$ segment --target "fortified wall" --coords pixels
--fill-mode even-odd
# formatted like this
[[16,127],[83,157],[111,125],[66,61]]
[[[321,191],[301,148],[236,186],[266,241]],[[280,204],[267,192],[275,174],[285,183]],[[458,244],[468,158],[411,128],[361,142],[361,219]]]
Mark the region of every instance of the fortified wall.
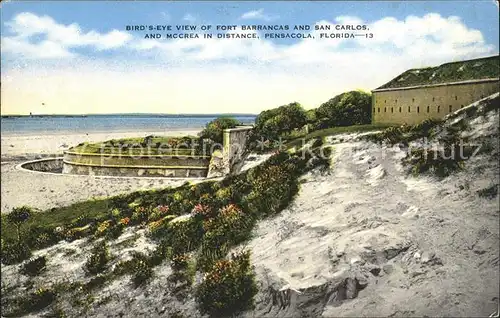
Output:
[[71,150],[65,151],[62,163],[62,173],[67,174],[107,176],[154,177],[195,178],[218,177],[237,172],[241,166],[245,157],[245,148],[249,133],[254,128],[251,126],[241,126],[223,131],[223,152],[218,151],[209,156],[182,153],[178,154],[140,155],[134,154],[130,155],[125,153],[116,154],[75,152]]
[[496,55],[488,57],[445,63],[438,66],[407,70],[385,84],[372,91],[372,122],[388,124],[417,124],[427,119],[440,119],[451,113],[499,91],[500,63],[500,56]]
[[237,126],[239,127],[223,130],[223,148],[222,152],[218,151],[212,154],[209,171],[207,176],[210,178],[223,176],[235,173],[240,170],[246,155],[246,145],[248,141],[249,135],[253,128],[252,126]]
[[377,89],[372,92],[372,117],[374,123],[386,123],[390,124],[395,123],[400,124],[404,123],[412,125],[417,124],[427,119],[439,119],[449,114],[474,102],[499,91],[499,78],[495,79],[489,79],[432,85],[427,85],[412,87]]

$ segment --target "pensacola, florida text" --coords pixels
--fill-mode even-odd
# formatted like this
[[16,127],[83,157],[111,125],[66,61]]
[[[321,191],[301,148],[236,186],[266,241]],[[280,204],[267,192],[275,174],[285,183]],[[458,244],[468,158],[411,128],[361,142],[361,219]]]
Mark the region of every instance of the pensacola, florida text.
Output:
[[[232,39],[259,39],[260,37],[258,33],[222,33],[216,34],[206,33],[201,35],[197,33],[168,33],[163,36],[160,34],[149,33],[144,36],[144,38],[153,39],[158,39],[162,38],[169,39],[197,39],[203,36],[203,38]],[[341,39],[360,37],[373,38],[373,33],[362,33],[358,34],[352,33],[320,33],[316,35],[309,33],[264,33],[263,37],[267,39],[314,39],[318,37],[322,39],[343,38]]]

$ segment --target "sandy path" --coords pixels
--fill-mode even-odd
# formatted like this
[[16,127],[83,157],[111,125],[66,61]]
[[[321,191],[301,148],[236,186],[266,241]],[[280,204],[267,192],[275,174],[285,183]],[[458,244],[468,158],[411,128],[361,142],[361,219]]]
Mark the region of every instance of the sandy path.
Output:
[[[468,163],[471,168],[482,164],[484,169],[481,174],[474,174],[473,169],[455,175],[442,182],[423,177],[418,178],[406,177],[399,161],[403,151],[381,148],[373,144],[358,142],[337,145],[333,169],[330,175],[314,174],[307,176],[293,205],[274,218],[259,223],[254,239],[247,245],[253,252],[253,259],[262,283],[256,309],[252,314],[280,317],[293,316],[323,316],[327,317],[350,316],[408,316],[437,315],[452,316],[489,315],[497,309],[499,293],[498,278],[499,228],[498,201],[478,197],[476,191],[497,182],[497,167],[480,161]],[[343,301],[347,296],[333,287],[348,276],[363,281],[364,290],[359,285],[353,299]]]

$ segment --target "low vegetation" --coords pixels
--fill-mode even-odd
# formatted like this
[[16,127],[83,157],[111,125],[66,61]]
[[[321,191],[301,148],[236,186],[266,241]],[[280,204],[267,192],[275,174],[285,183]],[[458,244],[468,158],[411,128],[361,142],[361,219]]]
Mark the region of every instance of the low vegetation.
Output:
[[214,143],[222,144],[223,140],[223,130],[225,129],[234,128],[239,125],[242,125],[239,121],[233,118],[229,117],[220,117],[206,124],[205,128],[199,133],[199,137],[204,140],[209,140]]
[[348,132],[359,132],[382,129],[391,125],[371,125],[371,94],[361,91],[350,91],[338,95],[316,108],[305,111],[300,104],[295,102],[262,112],[258,115],[255,121],[255,128],[250,140],[250,147],[253,151],[262,152],[278,149],[284,145],[288,149],[306,143],[313,138]]
[[236,255],[232,255],[231,259],[227,260],[219,260],[213,265],[205,275],[204,279],[196,291],[196,296],[202,312],[215,317],[229,316],[253,307],[253,297],[257,291],[257,287],[255,281],[255,275],[252,267],[250,263],[250,253],[246,251]]
[[[61,305],[70,300],[76,308],[81,308],[80,314],[94,302],[92,292],[114,279],[128,274],[133,287],[140,288],[147,285],[155,275],[155,266],[170,264],[173,272],[168,279],[172,290],[179,296],[195,295],[201,311],[215,317],[228,315],[251,308],[252,300],[256,292],[253,270],[249,264],[250,252],[245,252],[228,259],[227,255],[230,250],[251,237],[252,229],[258,220],[278,213],[288,205],[299,190],[299,178],[303,173],[320,165],[328,165],[328,161],[313,160],[322,148],[318,148],[302,156],[280,151],[262,164],[241,174],[227,177],[221,181],[210,181],[192,185],[187,183],[180,187],[151,191],[141,191],[100,200],[92,200],[67,207],[53,209],[41,213],[33,211],[19,223],[17,218],[6,218],[2,225],[2,263],[15,264],[28,259],[32,251],[53,245],[62,240],[70,241],[87,237],[94,245],[83,267],[88,278],[83,281],[68,282],[42,293],[39,298],[6,293],[7,301],[1,306],[7,316],[22,312],[32,312],[48,306],[58,312]],[[117,261],[110,251],[110,242],[119,237],[126,228],[131,226],[145,228],[148,237],[156,242],[156,249],[150,252],[133,254],[132,259]],[[25,262],[22,266],[33,275],[41,270],[51,271],[41,258]],[[195,272],[199,272],[204,278],[194,286]],[[18,231],[10,224],[21,224]],[[28,305],[28,300],[37,304]],[[33,286],[34,290],[41,286]]]
[[[445,178],[451,174],[464,168],[466,162],[476,155],[488,153],[493,160],[498,160],[498,153],[494,145],[498,143],[497,134],[483,136],[479,139],[471,139],[468,133],[477,127],[470,126],[470,119],[474,117],[480,119],[494,111],[498,111],[500,104],[500,97],[484,101],[479,105],[473,105],[460,110],[448,116],[447,121],[430,119],[424,121],[416,125],[406,125],[390,127],[379,133],[365,136],[366,140],[391,146],[398,145],[407,150],[408,154],[403,160],[403,164],[407,167],[409,173],[416,175],[426,174],[441,178]],[[480,192],[479,195],[488,196],[489,191]]]
[[366,125],[371,123],[371,94],[361,91],[350,91],[338,95],[326,102],[320,105],[315,111],[314,121],[310,122],[311,130],[315,130],[336,127],[343,127],[357,125]]
[[92,250],[91,254],[84,266],[86,272],[90,275],[94,275],[99,274],[105,271],[110,260],[111,256],[108,248],[105,241],[100,241],[102,242],[97,243]]
[[21,269],[21,273],[25,275],[32,276],[36,276],[40,274],[41,272],[45,270],[46,266],[47,260],[45,256],[41,256],[30,260],[25,263]]

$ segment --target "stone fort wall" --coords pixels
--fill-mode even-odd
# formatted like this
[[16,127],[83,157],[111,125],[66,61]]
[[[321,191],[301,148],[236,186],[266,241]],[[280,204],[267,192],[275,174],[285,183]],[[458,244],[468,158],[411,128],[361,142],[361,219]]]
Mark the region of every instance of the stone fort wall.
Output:
[[119,154],[108,154],[80,153],[69,151],[64,152],[64,157],[62,163],[62,173],[71,174],[105,176],[157,177],[193,178],[218,177],[237,172],[243,162],[246,155],[246,145],[252,126],[241,126],[223,131],[223,151],[215,153],[211,156],[183,155],[149,155],[143,156]]
[[439,119],[480,99],[495,93],[499,91],[499,78],[493,79],[480,80],[413,87],[382,89],[372,91],[372,123],[397,124],[402,124],[404,123],[412,125],[417,124],[426,119]]

